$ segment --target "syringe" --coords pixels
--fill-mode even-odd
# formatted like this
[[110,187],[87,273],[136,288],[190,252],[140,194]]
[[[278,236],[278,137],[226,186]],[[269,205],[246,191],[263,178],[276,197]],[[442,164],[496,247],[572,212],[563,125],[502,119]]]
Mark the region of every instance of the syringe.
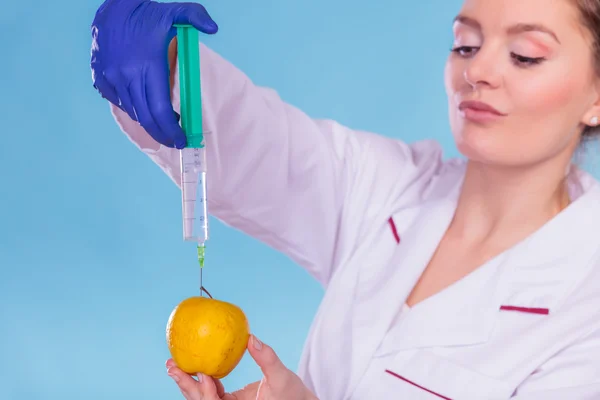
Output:
[[202,281],[202,273],[204,265],[205,242],[208,238],[208,225],[206,171],[206,153],[202,123],[202,115],[199,40],[198,32],[192,25],[175,25],[177,32],[179,67],[180,105],[181,126],[186,135],[188,145],[180,151],[183,233],[185,241],[193,241],[197,243],[198,260],[200,267],[200,292],[205,291]]

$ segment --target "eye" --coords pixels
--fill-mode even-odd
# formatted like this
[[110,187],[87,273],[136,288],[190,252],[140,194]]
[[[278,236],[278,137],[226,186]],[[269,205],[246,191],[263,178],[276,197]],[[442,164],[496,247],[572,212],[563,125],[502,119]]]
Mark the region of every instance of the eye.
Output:
[[539,57],[535,58],[527,57],[514,53],[511,53],[511,57],[513,61],[517,66],[526,67],[537,65],[545,61],[545,57]]
[[478,48],[479,47],[467,46],[459,46],[451,49],[452,52],[457,54],[463,57],[469,57],[474,55]]

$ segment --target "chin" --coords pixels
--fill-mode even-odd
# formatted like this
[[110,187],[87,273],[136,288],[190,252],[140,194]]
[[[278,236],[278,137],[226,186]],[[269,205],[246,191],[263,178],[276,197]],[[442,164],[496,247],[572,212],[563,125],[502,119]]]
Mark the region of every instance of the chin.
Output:
[[512,167],[523,166],[529,163],[529,161],[524,154],[513,146],[507,147],[507,139],[494,134],[489,131],[483,132],[477,129],[470,128],[455,133],[454,137],[457,149],[460,153],[470,161],[488,165],[495,165],[505,167]]

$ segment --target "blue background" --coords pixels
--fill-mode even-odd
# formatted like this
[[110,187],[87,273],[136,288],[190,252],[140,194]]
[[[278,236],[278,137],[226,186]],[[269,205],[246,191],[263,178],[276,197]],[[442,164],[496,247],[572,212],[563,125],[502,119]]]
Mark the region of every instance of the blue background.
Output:
[[[165,341],[165,325],[172,308],[182,299],[197,294],[198,272],[194,245],[182,241],[180,193],[166,175],[126,139],[112,119],[106,102],[93,90],[89,66],[90,24],[100,1],[3,2],[0,14],[0,39],[2,46],[0,111],[4,128],[0,154],[2,190],[0,200],[0,399],[12,400],[178,399],[182,397],[163,366],[169,356]],[[399,1],[383,0],[371,3],[357,0],[207,1],[203,3],[220,26],[218,35],[204,38],[206,43],[248,74],[256,84],[274,87],[284,99],[313,116],[333,118],[351,126],[410,141],[428,137],[441,141],[451,157],[457,155],[449,132],[442,70],[451,44],[451,20],[460,7],[460,0]],[[322,295],[321,288],[287,258],[213,219],[204,281],[214,296],[240,305],[248,315],[254,333],[275,348],[287,366],[295,370],[310,323]],[[224,383],[233,390],[261,377],[258,369],[248,355]]]

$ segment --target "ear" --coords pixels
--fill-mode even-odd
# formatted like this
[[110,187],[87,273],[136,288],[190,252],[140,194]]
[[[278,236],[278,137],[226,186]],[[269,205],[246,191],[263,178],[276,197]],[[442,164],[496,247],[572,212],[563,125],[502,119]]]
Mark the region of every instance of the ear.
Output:
[[593,99],[594,101],[587,111],[583,116],[581,123],[586,126],[591,127],[595,127],[600,126],[600,78],[597,78],[595,84],[595,89],[592,95],[594,96]]

